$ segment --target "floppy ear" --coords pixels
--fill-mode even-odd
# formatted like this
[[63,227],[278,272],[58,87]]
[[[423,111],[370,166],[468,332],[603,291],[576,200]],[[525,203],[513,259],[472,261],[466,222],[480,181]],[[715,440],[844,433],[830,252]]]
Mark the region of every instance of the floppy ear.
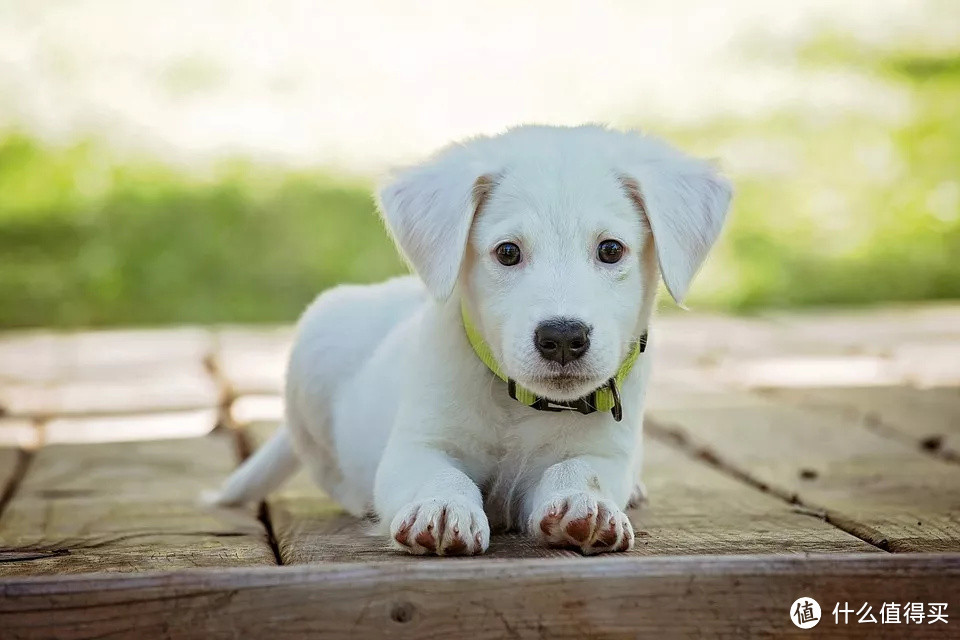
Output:
[[720,175],[710,163],[684,156],[671,150],[670,154],[661,158],[652,157],[627,169],[621,180],[628,194],[634,201],[648,221],[653,236],[662,277],[670,294],[678,303],[682,302],[694,277],[720,233],[732,193],[732,188],[728,180]]
[[459,146],[447,149],[424,164],[403,170],[379,191],[378,204],[383,218],[402,255],[424,282],[432,295],[439,300],[450,296],[457,280],[473,218],[492,188],[493,179],[484,163],[466,147]]

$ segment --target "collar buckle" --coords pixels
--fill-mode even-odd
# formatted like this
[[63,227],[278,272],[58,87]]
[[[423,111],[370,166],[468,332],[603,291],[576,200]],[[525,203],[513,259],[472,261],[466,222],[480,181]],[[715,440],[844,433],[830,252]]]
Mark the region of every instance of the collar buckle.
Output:
[[623,412],[619,388],[615,378],[610,378],[607,384],[609,388],[614,401],[614,405],[611,409],[611,414],[616,422],[620,422],[623,416]]
[[[554,402],[539,396],[530,407],[537,410],[552,412],[575,411],[583,415],[588,415],[597,411],[596,404],[596,397],[597,389],[588,395],[572,401],[560,402]],[[623,415],[621,399],[618,386],[615,378],[610,378],[606,384],[601,389],[605,387],[609,388],[615,404],[611,409],[611,413],[615,421],[620,422]],[[516,401],[516,382],[511,378],[508,382],[508,395]]]

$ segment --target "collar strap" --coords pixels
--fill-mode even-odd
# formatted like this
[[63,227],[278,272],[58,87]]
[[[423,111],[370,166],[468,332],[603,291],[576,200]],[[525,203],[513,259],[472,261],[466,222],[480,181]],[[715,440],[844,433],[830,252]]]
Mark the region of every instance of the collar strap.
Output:
[[610,411],[617,422],[622,419],[622,407],[620,399],[619,388],[635,364],[639,356],[646,348],[648,334],[646,332],[632,342],[628,353],[616,374],[603,385],[589,394],[573,401],[563,402],[554,402],[538,396],[533,392],[521,386],[503,372],[490,349],[467,314],[465,306],[461,305],[463,324],[467,338],[478,358],[499,378],[507,383],[510,397],[527,406],[542,411],[555,411],[574,410],[586,415],[598,411]]

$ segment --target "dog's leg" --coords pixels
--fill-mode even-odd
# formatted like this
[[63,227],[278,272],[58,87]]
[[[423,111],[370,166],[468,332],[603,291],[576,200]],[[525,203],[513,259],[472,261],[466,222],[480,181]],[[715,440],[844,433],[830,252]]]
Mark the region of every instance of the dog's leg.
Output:
[[209,499],[211,503],[221,506],[234,506],[246,503],[259,501],[286,481],[300,467],[300,462],[292,448],[289,435],[285,426],[281,426],[269,441],[239,467],[226,481],[220,491]]
[[[622,462],[590,456],[582,456],[557,463],[547,468],[528,503],[532,507],[528,521],[528,531],[549,546],[575,547],[587,554],[629,550],[634,544],[634,532],[630,522],[618,503],[626,501],[626,496],[630,489]],[[623,493],[622,499],[613,497]]]
[[385,523],[390,522],[389,531],[393,545],[414,554],[469,555],[482,553],[488,548],[490,532],[488,520],[484,512],[481,492],[472,479],[447,454],[422,445],[411,444],[397,445],[388,448],[378,471],[375,494],[377,511]]

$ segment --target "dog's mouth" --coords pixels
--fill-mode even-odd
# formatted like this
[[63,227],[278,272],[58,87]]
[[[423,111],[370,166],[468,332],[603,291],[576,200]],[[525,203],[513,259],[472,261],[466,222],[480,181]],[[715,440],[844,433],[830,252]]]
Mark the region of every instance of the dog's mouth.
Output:
[[538,378],[538,381],[543,383],[560,385],[583,384],[588,382],[592,379],[585,375],[570,373],[559,373],[543,376]]
[[598,381],[595,377],[576,372],[558,372],[533,377],[526,386],[539,395],[558,401],[567,401],[574,400],[588,394],[602,384],[603,380]]
[[586,396],[606,383],[612,374],[601,368],[593,358],[583,358],[563,365],[556,362],[551,362],[535,356],[530,356],[514,363],[506,372],[518,384],[540,397],[559,402],[573,401]]

